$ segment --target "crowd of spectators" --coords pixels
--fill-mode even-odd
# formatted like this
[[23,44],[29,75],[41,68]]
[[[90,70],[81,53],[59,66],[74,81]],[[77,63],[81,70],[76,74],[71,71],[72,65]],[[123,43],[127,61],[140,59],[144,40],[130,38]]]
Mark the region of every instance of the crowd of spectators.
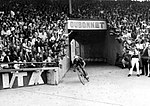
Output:
[[150,21],[149,23],[150,17],[149,18],[150,10],[150,2],[144,1],[146,2],[130,1],[122,1],[88,0],[72,0],[72,14],[68,14],[68,9],[69,10],[68,6],[61,4],[54,0],[52,2],[38,3],[35,4],[23,2],[10,1],[0,7],[0,46],[0,61],[5,63],[10,62],[18,61],[25,62],[40,62],[47,61],[52,62],[52,61],[56,62],[65,55],[66,41],[67,37],[64,33],[65,31],[65,27],[68,18],[89,19],[98,19],[102,20],[102,19],[106,20],[110,34],[111,35],[115,36],[118,41],[123,45],[123,55],[129,52],[133,45],[137,45],[141,51],[144,47],[149,41],[150,35],[149,37]]
[[[10,1],[2,7],[1,6],[0,15],[0,62],[2,63],[19,62],[56,62],[56,63],[65,56],[66,52],[67,43],[66,41],[68,38],[65,33],[65,28],[67,20],[67,16],[63,10],[61,6],[61,9],[55,2],[51,2],[51,4],[35,4],[12,1]],[[37,67],[40,65],[36,64],[29,64],[25,67]],[[11,65],[6,64],[2,66],[9,69]]]

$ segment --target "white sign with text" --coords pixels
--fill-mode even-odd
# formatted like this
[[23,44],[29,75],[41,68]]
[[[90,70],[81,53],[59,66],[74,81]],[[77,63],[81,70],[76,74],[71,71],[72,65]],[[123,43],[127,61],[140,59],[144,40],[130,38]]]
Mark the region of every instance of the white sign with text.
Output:
[[107,30],[107,26],[106,21],[91,20],[68,20],[68,29],[75,30]]

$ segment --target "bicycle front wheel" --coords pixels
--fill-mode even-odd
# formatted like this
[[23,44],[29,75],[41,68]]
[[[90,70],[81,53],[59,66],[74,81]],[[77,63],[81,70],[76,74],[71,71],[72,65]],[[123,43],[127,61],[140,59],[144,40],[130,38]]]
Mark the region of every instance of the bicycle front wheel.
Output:
[[79,71],[77,71],[78,76],[80,81],[84,86],[85,84],[85,79],[83,73]]

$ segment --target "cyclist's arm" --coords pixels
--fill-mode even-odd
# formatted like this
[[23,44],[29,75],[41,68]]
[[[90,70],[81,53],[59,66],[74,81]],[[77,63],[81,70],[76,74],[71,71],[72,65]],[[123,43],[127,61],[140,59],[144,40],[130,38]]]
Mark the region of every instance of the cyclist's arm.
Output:
[[83,61],[83,66],[84,68],[86,64],[84,60]]
[[73,68],[76,68],[78,66],[75,64],[73,64]]
[[84,58],[80,58],[80,62],[82,67],[84,68],[86,64],[84,60],[82,59]]

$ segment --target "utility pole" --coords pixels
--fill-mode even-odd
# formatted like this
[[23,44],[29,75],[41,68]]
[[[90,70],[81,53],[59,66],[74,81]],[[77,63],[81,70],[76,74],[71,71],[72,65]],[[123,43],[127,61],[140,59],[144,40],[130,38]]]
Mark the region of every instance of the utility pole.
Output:
[[72,2],[73,1],[69,0],[69,14],[72,14]]

